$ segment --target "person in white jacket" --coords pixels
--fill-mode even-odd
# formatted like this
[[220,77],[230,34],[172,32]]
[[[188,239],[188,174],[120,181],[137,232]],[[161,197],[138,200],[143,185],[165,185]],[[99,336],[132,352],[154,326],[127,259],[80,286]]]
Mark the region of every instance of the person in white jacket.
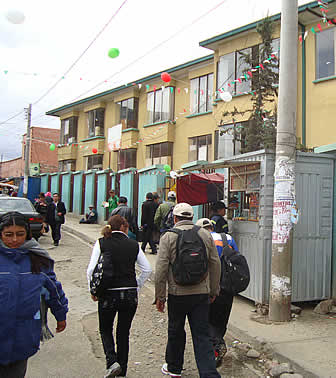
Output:
[[[103,237],[98,240],[94,245],[90,262],[87,271],[87,276],[90,288],[90,282],[92,275],[101,253],[103,253],[104,259],[104,289],[98,297],[91,295],[92,299],[98,302],[99,328],[106,359],[106,366],[107,370],[104,378],[118,376],[126,376],[129,350],[129,334],[132,322],[137,309],[138,299],[138,290],[142,287],[152,271],[150,264],[136,241],[128,238],[128,230],[129,226],[127,220],[123,217],[117,214],[110,217],[107,224],[102,231]],[[116,336],[117,340],[117,348],[116,350],[113,335],[113,328],[115,316],[118,312],[118,317],[117,332]],[[135,264],[139,266],[141,273],[139,277],[136,277]]]

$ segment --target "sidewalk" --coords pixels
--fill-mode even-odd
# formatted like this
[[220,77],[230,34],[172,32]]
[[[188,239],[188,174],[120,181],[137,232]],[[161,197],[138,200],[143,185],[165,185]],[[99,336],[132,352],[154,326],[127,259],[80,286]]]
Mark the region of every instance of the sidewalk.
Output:
[[[313,312],[314,305],[308,304],[302,304],[302,314],[295,320],[289,323],[279,324],[262,324],[250,318],[256,315],[254,312],[255,308],[254,302],[238,296],[235,298],[229,324],[229,331],[233,336],[242,341],[251,343],[255,348],[260,349],[262,344],[266,342],[272,349],[276,358],[282,362],[290,362],[296,371],[301,373],[305,377],[336,377],[336,314],[318,315]],[[69,214],[66,218],[66,223],[62,228],[66,231],[71,233],[79,237],[85,241],[93,244],[99,236],[103,225],[93,225],[79,224],[79,218]],[[150,262],[153,269],[155,268],[156,256],[146,253],[146,256]]]

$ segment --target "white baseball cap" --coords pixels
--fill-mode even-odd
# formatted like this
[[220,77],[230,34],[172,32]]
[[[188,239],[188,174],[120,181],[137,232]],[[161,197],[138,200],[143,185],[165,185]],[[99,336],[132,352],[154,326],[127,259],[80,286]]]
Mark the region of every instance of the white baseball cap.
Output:
[[175,205],[173,211],[173,215],[177,216],[184,217],[192,218],[194,214],[192,206],[187,203],[179,203]]
[[172,198],[176,199],[176,195],[175,191],[169,191],[167,196],[168,198]]
[[211,226],[212,227],[213,225],[210,219],[206,218],[203,218],[199,219],[196,223],[196,225],[203,228]]

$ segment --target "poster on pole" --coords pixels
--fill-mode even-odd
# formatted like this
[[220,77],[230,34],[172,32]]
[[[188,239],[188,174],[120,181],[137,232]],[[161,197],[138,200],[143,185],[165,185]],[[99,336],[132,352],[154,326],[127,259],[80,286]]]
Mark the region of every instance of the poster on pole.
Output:
[[120,149],[121,142],[122,124],[119,124],[108,129],[108,150],[111,151],[116,151]]

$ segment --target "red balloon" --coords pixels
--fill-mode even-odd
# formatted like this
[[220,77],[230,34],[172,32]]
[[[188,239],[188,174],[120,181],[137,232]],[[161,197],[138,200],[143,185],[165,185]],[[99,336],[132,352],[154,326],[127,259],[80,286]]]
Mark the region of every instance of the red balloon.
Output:
[[169,73],[165,72],[164,71],[161,75],[161,79],[165,82],[167,82],[167,83],[171,81],[171,77]]
[[92,151],[95,155],[98,151],[97,148],[92,148]]

